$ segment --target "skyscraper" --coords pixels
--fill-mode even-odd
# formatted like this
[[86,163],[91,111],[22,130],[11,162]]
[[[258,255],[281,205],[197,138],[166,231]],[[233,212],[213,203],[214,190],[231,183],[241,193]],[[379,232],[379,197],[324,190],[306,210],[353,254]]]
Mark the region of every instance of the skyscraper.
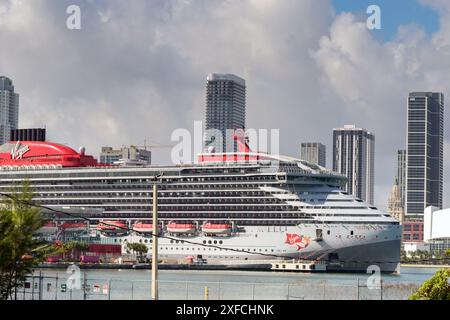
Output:
[[13,84],[12,80],[4,76],[0,76],[0,145],[2,145],[6,142],[10,141],[11,130],[18,128],[19,104],[19,95],[15,93]]
[[374,204],[374,163],[375,141],[375,136],[371,133],[364,129],[357,128],[353,125],[347,125],[342,128],[334,129],[333,134],[333,170],[346,176],[348,180],[345,191],[371,204]]
[[406,150],[398,150],[397,155],[397,167],[395,180],[398,186],[398,190],[401,201],[403,208],[405,208],[405,204],[406,182],[406,163],[407,161]]
[[217,137],[213,137],[207,133],[205,138],[206,140],[205,144],[209,147],[214,146],[217,152],[231,152],[237,150],[236,142],[234,142],[229,130],[227,135],[227,130],[245,129],[246,103],[246,85],[245,80],[237,76],[230,74],[211,74],[207,76],[206,99],[206,113],[205,130],[215,129],[221,132],[223,138],[220,142]]
[[302,159],[311,163],[316,164],[323,167],[326,167],[326,146],[320,143],[302,143],[301,146],[301,159]]
[[443,161],[444,107],[444,97],[442,93],[426,92],[414,92],[409,94],[408,101],[407,151],[406,207],[406,215],[421,218],[426,207],[431,206],[442,208],[443,188]]

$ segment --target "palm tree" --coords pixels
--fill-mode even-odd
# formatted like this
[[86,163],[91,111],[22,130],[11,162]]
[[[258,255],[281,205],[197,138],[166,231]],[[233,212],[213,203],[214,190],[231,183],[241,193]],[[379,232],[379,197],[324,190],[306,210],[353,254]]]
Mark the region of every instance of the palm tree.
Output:
[[137,254],[138,258],[139,261],[143,261],[144,256],[148,251],[148,249],[146,245],[141,243],[128,243],[127,246],[127,250],[131,251],[136,254]]
[[0,201],[0,300],[5,300],[10,299],[13,291],[24,284],[26,277],[39,262],[43,261],[47,255],[51,253],[53,246],[39,241],[33,237],[34,233],[42,227],[44,223],[39,209],[31,205],[32,201],[32,193],[28,183],[24,183],[22,187],[13,189],[9,196],[5,196]]

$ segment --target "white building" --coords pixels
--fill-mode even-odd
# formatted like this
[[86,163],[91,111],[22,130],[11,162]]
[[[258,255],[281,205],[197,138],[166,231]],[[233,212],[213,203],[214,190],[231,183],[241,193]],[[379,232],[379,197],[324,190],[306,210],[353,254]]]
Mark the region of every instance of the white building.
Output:
[[432,252],[444,252],[450,249],[450,208],[442,210],[439,210],[438,208],[430,206],[425,209],[424,220],[424,241],[429,244]]
[[412,253],[415,253],[420,250],[421,251],[430,251],[430,245],[426,243],[422,242],[405,242],[401,245],[403,245],[403,249],[406,253],[408,257],[412,257]]
[[119,149],[114,149],[111,147],[107,146],[102,148],[100,155],[100,163],[110,164],[123,165],[127,166],[144,165],[151,165],[151,150],[141,149],[135,146],[124,146]]

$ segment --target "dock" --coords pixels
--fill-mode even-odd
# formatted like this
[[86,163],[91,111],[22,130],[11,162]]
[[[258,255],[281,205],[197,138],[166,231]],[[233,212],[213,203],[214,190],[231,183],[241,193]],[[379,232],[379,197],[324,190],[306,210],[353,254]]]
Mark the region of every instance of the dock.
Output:
[[[211,270],[258,271],[299,272],[322,272],[326,271],[327,265],[322,262],[313,261],[281,260],[244,260],[242,261],[235,261],[229,262],[222,261],[216,264],[198,263],[162,263],[158,264],[158,269],[163,270]],[[82,270],[103,270],[107,269],[114,270],[151,270],[151,264],[149,263],[99,263],[77,263],[76,265]],[[66,269],[75,263],[44,263],[38,266],[43,269]]]

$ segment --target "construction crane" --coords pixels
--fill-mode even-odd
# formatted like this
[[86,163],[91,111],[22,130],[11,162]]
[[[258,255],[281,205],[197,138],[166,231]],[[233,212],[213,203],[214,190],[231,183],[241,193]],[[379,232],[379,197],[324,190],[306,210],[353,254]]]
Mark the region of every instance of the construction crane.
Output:
[[172,148],[176,145],[168,145],[156,143],[151,141],[151,142],[155,144],[148,144],[146,139],[145,141],[144,139],[144,145],[131,145],[137,148],[141,148],[145,150],[151,149],[150,150],[157,148]]

